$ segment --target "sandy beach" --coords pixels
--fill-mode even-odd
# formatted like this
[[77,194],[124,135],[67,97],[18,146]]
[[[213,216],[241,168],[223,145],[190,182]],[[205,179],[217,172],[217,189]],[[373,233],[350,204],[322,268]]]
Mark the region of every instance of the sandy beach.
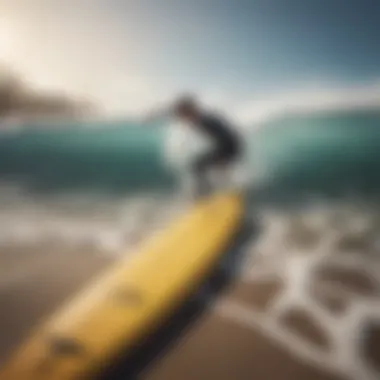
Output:
[[89,281],[92,277],[98,273],[111,262],[111,258],[94,252],[84,252],[78,249],[62,248],[41,244],[34,247],[5,247],[1,249],[0,260],[0,308],[1,312],[0,323],[0,363],[2,364],[11,353],[28,335],[31,330],[40,323],[63,302]]
[[[286,379],[293,380],[297,379],[320,380],[340,380],[346,378],[330,373],[322,368],[305,363],[277,344],[258,328],[254,331],[244,326],[239,326],[220,315],[213,309],[204,315],[196,324],[164,357],[147,369],[142,378],[146,380],[173,380],[177,379],[186,380],[204,380],[211,379],[226,380],[237,379],[241,380],[262,379],[281,380]],[[258,289],[234,286],[226,300],[250,298],[252,304],[262,308],[273,297],[273,287],[269,286]],[[306,319],[300,320],[295,317],[293,321],[309,339],[319,342],[320,338]]]
[[[354,213],[341,219],[340,211],[312,211],[302,218],[271,216],[264,232],[259,239],[251,238],[243,248],[244,258],[237,277],[217,298],[205,298],[206,310],[139,374],[142,380],[231,380],[269,379],[274,380],[377,380],[380,372],[379,346],[380,342],[380,263],[378,253],[378,225],[369,214]],[[3,246],[0,251],[0,366],[34,328],[67,299],[113,262],[117,257],[99,249],[70,246],[51,242],[21,245],[14,243]],[[121,380],[122,377],[113,377],[109,380]]]
[[[142,377],[148,380],[175,379],[191,380],[200,379],[251,379],[256,377],[271,379],[284,379],[284,372],[289,379],[336,379],[319,370],[303,364],[293,358],[284,350],[278,348],[260,333],[254,334],[216,315],[213,310],[204,314],[186,334],[171,349],[164,358],[153,364]],[[109,264],[113,260],[97,253],[43,246],[30,248],[26,247],[10,248],[2,250],[0,280],[0,308],[1,312],[0,329],[2,338],[0,342],[0,358],[2,363],[30,331],[66,299]],[[252,304],[265,304],[273,293],[273,287],[255,289],[234,285],[225,298],[249,298]]]

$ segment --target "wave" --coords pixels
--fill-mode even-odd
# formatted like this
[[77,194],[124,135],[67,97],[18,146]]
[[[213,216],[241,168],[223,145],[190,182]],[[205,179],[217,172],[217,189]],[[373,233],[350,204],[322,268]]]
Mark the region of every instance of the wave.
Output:
[[[120,122],[108,124],[98,124],[93,128],[80,128],[74,124],[65,128],[50,130],[23,129],[14,134],[2,134],[0,138],[0,179],[20,183],[32,190],[64,191],[80,188],[93,191],[115,193],[131,193],[144,190],[153,191],[174,189],[178,176],[178,169],[182,170],[196,149],[197,142],[180,133],[173,133],[173,127],[169,132],[159,126],[142,128],[133,123]],[[379,190],[380,182],[377,170],[380,159],[380,112],[360,111],[348,113],[336,113],[278,118],[266,123],[264,127],[246,133],[248,151],[247,160],[249,174],[261,173],[256,179],[261,187],[297,193],[301,191],[317,192],[366,191],[374,193]]]
[[[133,241],[157,224],[164,223],[170,210],[181,210],[186,201],[177,189],[186,164],[193,154],[198,143],[177,132],[157,126],[142,128],[132,123],[121,122],[106,124],[98,122],[88,129],[75,124],[54,130],[32,128],[19,130],[15,133],[5,133],[0,136],[0,177],[1,241],[5,243],[11,240],[29,242],[50,236],[52,241],[74,241],[95,246],[122,247],[128,241]],[[247,197],[255,211],[260,207],[303,205],[350,196],[377,200],[380,188],[378,169],[380,162],[380,113],[359,111],[355,113],[331,113],[278,118],[266,123],[265,128],[256,129],[246,134],[248,150],[247,161],[248,175],[254,178]]]
[[170,185],[172,176],[162,160],[160,148],[162,138],[158,132],[147,132],[133,126],[124,124],[120,125],[103,126],[96,129],[82,129],[75,125],[59,130],[46,130],[24,129],[16,134],[4,134],[0,139],[0,177],[5,180],[22,183],[32,190],[70,190],[78,188],[115,192],[131,192],[143,189],[166,187]]

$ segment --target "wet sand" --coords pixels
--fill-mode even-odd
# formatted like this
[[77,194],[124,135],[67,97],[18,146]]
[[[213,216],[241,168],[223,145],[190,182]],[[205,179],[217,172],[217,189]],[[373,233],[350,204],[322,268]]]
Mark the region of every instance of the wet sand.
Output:
[[52,245],[42,245],[33,247],[3,247],[0,251],[0,308],[1,312],[0,321],[0,366],[7,359],[12,352],[28,335],[31,329],[40,323],[63,302],[73,294],[110,263],[111,259],[95,252],[64,248],[59,248]]
[[[235,379],[240,380],[264,379],[277,380],[340,380],[345,379],[315,366],[306,364],[292,355],[286,350],[270,339],[258,329],[254,332],[243,326],[239,326],[220,315],[214,310],[210,310],[201,317],[197,322],[171,349],[168,353],[149,367],[143,374],[142,379],[147,380],[206,380],[210,379],[227,380]],[[250,297],[260,305],[264,299],[269,299],[271,291],[266,292],[261,288],[258,293],[252,287]],[[230,290],[227,300],[244,297],[244,292],[238,285]]]
[[[267,379],[272,380],[296,380],[300,379],[317,380],[337,380],[350,378],[323,364],[301,357],[271,337],[271,329],[260,328],[260,323],[253,327],[246,322],[227,317],[228,313],[237,305],[244,305],[255,310],[264,321],[271,316],[267,312],[275,296],[281,292],[281,283],[274,281],[248,283],[239,281],[230,285],[219,299],[169,348],[162,357],[154,361],[141,375],[141,379],[148,380],[233,380]],[[97,252],[60,248],[48,245],[31,248],[23,247],[2,249],[0,257],[0,363],[2,363],[17,345],[27,336],[31,329],[39,323],[67,298],[114,260]],[[323,329],[307,314],[294,310],[284,319],[284,323],[298,333],[304,340],[329,356],[330,341],[325,337]],[[374,367],[380,360],[376,356],[379,338],[368,352],[368,356]],[[332,313],[343,313],[345,306],[325,298]],[[357,380],[368,380],[362,376]]]

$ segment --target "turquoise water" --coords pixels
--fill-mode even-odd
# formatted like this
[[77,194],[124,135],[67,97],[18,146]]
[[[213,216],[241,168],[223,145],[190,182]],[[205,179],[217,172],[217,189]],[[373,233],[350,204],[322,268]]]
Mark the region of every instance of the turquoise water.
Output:
[[318,193],[322,195],[339,195],[345,193],[352,193],[370,195],[376,195],[380,188],[380,175],[378,170],[380,162],[380,112],[354,112],[343,114],[318,115],[280,119],[267,124],[257,135],[257,144],[260,151],[259,156],[266,164],[266,170],[270,171],[274,180],[270,187],[274,191],[299,193],[304,192]]
[[[289,199],[304,200],[304,193],[311,206],[278,210],[274,207],[255,207],[257,202],[248,203],[248,215],[259,222],[259,231],[248,237],[236,279],[238,286],[255,294],[258,289],[267,289],[267,285],[278,281],[282,287],[273,300],[268,319],[258,303],[247,303],[238,295],[221,296],[210,309],[230,325],[235,324],[248,333],[251,329],[257,335],[258,327],[276,345],[307,365],[329,363],[338,376],[354,373],[359,379],[379,379],[378,372],[373,377],[371,363],[364,360],[362,332],[368,331],[368,318],[375,323],[380,320],[376,283],[380,283],[379,267],[380,203],[361,201],[379,193],[380,134],[379,129],[380,115],[363,113],[347,115],[324,115],[273,120],[246,135],[250,152],[249,169],[260,172],[259,181],[252,184],[253,200],[269,198],[271,202],[285,199],[285,205],[293,204]],[[91,255],[122,257],[135,253],[139,244],[152,234],[166,227],[190,206],[183,197],[173,197],[169,190],[176,188],[177,175],[165,162],[166,128],[144,129],[126,123],[101,125],[96,129],[80,129],[73,125],[61,130],[31,130],[3,135],[0,140],[0,232],[0,253],[6,257],[15,251],[18,265],[4,271],[0,284],[5,292],[16,291],[38,279],[38,284],[47,285],[46,289],[60,289],[70,278],[70,268],[76,268],[78,257],[83,256],[91,264]],[[299,310],[307,315],[321,317],[318,322],[335,350],[321,349],[285,324],[286,312]],[[46,277],[39,269],[52,271],[48,255],[55,255],[65,251],[72,262],[62,271],[59,257],[53,273]],[[331,300],[347,307],[347,313],[334,314],[329,306]],[[320,198],[344,195],[349,192],[355,196],[332,202],[319,202]],[[29,255],[25,266],[19,253]],[[10,180],[19,185],[6,187],[5,182]],[[73,189],[82,189],[79,193],[65,193]],[[43,196],[35,197],[33,192],[42,192]],[[102,191],[101,195],[88,193]],[[356,363],[363,363],[359,370]]]
[[173,182],[173,176],[166,166],[162,156],[162,151],[164,134],[162,130],[151,130],[147,131],[126,123],[121,125],[105,125],[95,129],[80,128],[73,126],[57,130],[41,130],[29,129],[13,135],[9,134],[0,137],[0,177],[3,179],[21,182],[31,190],[58,190],[78,188],[107,191],[126,192],[170,186]]
[[[177,178],[165,161],[165,128],[142,128],[127,122],[109,123],[83,128],[73,125],[54,130],[30,128],[11,134],[3,134],[0,139],[0,179],[16,181],[32,191],[53,191],[78,188],[115,193],[121,193],[174,188]],[[260,187],[266,195],[280,196],[287,194],[307,193],[333,195],[349,192],[376,194],[380,188],[380,176],[378,168],[380,163],[380,112],[351,112],[275,119],[246,135],[251,156],[248,170],[254,172],[259,165],[266,175]]]

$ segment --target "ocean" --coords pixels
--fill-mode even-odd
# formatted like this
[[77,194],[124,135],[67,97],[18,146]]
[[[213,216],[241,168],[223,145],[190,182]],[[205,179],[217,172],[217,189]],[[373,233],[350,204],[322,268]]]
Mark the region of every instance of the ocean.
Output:
[[[142,126],[132,122],[115,121],[94,123],[49,126],[29,125],[22,128],[4,131],[0,136],[0,241],[45,238],[56,228],[55,235],[62,235],[66,231],[66,240],[85,239],[116,240],[112,245],[119,250],[125,243],[125,228],[142,223],[138,229],[147,230],[150,224],[159,224],[160,215],[172,214],[185,203],[180,190],[183,174],[198,142],[176,130],[177,126],[153,125]],[[376,201],[380,187],[380,177],[378,170],[380,162],[380,112],[359,111],[354,112],[305,115],[274,118],[245,132],[246,148],[247,152],[245,170],[251,182],[247,196],[248,212],[256,213],[261,209],[319,205],[323,202],[350,200],[355,203]],[[148,218],[156,221],[148,224]]]
[[[373,380],[379,378],[380,368],[378,354],[380,315],[380,199],[380,111],[352,111],[277,117],[245,130],[246,152],[245,176],[250,180],[246,198],[246,213],[259,223],[259,233],[248,240],[237,282],[228,293],[217,301],[198,329],[191,330],[191,337],[168,356],[155,378],[187,378],[186,364],[199,373],[196,378],[209,378],[209,372],[223,380],[232,368],[247,377],[283,378],[288,371],[288,378],[332,379],[326,374],[336,374],[340,380]],[[33,125],[2,131],[0,138],[0,304],[2,310],[0,362],[29,331],[81,285],[87,283],[90,276],[121,255],[128,255],[138,243],[190,206],[180,187],[186,167],[193,154],[202,149],[198,140],[173,126],[159,125],[140,126],[132,122],[112,121],[81,124],[45,126]],[[205,360],[210,353],[221,356],[222,360]],[[240,355],[234,359],[229,350],[231,344]]]

